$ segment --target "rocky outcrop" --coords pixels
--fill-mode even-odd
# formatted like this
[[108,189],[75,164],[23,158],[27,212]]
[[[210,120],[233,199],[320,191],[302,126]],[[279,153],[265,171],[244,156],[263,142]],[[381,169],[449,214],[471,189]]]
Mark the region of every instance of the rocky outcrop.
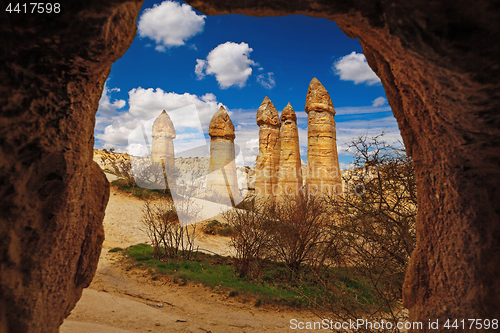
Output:
[[0,26],[0,82],[0,198],[0,332],[56,332],[94,276],[104,237],[102,223],[109,194],[109,185],[98,165],[92,161],[95,115],[104,84],[112,63],[124,53],[136,35],[135,22],[141,6],[139,1],[118,1],[106,2],[90,0],[84,3],[62,4],[61,14],[13,15],[3,11]]
[[281,112],[281,126],[280,137],[281,145],[278,186],[276,195],[290,194],[288,195],[298,194],[299,190],[302,186],[302,168],[300,154],[299,138],[296,115],[290,103]]
[[210,160],[209,173],[207,176],[207,182],[206,193],[209,198],[223,204],[235,206],[235,201],[239,201],[239,194],[236,171],[235,160],[235,152],[234,141],[235,137],[234,130],[234,126],[224,107],[222,105],[219,110],[213,116],[209,126],[209,134],[211,138],[210,147]]
[[500,186],[500,163],[498,158],[500,147],[500,80],[500,47],[499,7],[492,1],[478,0],[473,4],[448,1],[365,1],[357,0],[349,2],[329,1],[271,1],[187,0],[197,9],[206,14],[240,14],[255,16],[305,15],[333,20],[350,38],[358,38],[369,65],[380,77],[403,138],[408,154],[412,156],[416,171],[418,195],[417,241],[404,286],[404,304],[409,308],[410,320],[426,322],[430,317],[445,321],[448,318],[497,318],[500,305],[500,203],[498,199]]
[[342,182],[337,151],[335,122],[334,118],[335,112],[332,101],[327,91],[321,83],[314,77],[310,83],[306,98],[305,111],[308,115],[308,140],[307,163],[306,188],[310,193],[322,193],[330,195],[338,194],[342,193]]
[[281,147],[280,142],[280,128],[281,124],[278,113],[275,107],[268,97],[266,96],[259,108],[257,112],[257,124],[259,127],[259,152],[255,164],[255,195],[264,197],[273,195],[278,183],[278,177]]
[[174,145],[173,140],[176,136],[175,128],[168,114],[163,110],[162,112],[155,120],[152,127],[152,142],[151,155],[150,159],[152,172],[156,174],[164,174],[160,183],[160,186],[164,188],[169,188],[176,185],[175,158]]
[[176,136],[175,128],[168,114],[164,110],[155,120],[152,127],[152,139],[151,162],[154,163],[164,163],[166,168],[173,166],[175,157],[173,140]]

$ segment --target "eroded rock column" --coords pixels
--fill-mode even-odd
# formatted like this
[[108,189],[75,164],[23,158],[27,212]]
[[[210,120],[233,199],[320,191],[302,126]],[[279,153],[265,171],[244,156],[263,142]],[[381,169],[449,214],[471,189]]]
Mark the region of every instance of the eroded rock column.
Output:
[[332,101],[327,91],[321,83],[314,77],[310,83],[306,99],[305,111],[308,115],[308,140],[307,167],[306,188],[311,193],[317,192],[331,195],[342,192],[342,185],[336,143],[336,134],[334,117],[335,113]]
[[168,114],[164,110],[155,120],[152,127],[152,139],[151,162],[153,164],[153,168],[159,168],[154,172],[164,172],[167,179],[166,186],[168,189],[168,184],[172,185],[175,184],[175,174],[174,170],[175,166],[175,156],[173,139],[175,139],[176,135],[174,126]]
[[236,171],[235,160],[235,155],[234,138],[235,140],[234,126],[224,107],[222,105],[219,110],[213,116],[209,126],[209,134],[211,138],[210,149],[210,158],[209,173],[207,176],[207,196],[213,200],[228,205],[233,205],[239,194]]
[[302,186],[302,176],[299,139],[296,114],[289,102],[288,104],[283,110],[281,116],[281,130],[280,137],[281,145],[279,175],[277,191],[277,195],[286,194],[291,195],[298,194],[299,190]]
[[256,160],[255,167],[255,196],[271,196],[276,194],[275,192],[278,185],[278,177],[280,158],[281,147],[280,140],[280,130],[281,124],[277,110],[269,98],[266,96],[259,108],[257,112],[257,124],[259,127],[259,153]]

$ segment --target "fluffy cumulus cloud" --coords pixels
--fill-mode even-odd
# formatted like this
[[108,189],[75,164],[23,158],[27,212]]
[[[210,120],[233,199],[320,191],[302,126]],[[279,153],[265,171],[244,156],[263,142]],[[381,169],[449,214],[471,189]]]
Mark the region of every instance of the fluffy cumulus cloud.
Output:
[[387,104],[387,99],[385,97],[381,96],[377,98],[372,102],[372,106],[375,107],[379,107],[383,106]]
[[163,1],[160,5],[156,5],[152,8],[146,9],[141,16],[138,23],[138,32],[140,37],[148,37],[156,42],[156,50],[160,51],[164,51],[168,48],[180,46],[184,45],[188,39],[203,31],[206,16],[202,15],[197,15],[191,6],[184,4],[180,5],[179,3],[172,1]]
[[369,66],[364,55],[365,54],[353,52],[352,53],[341,58],[334,62],[332,69],[335,73],[335,74],[339,75],[341,80],[348,81],[352,81],[356,84],[363,83],[370,85],[380,84],[380,80],[376,74],[372,70]]
[[267,89],[271,89],[275,87],[276,85],[273,72],[269,72],[266,74],[259,74],[256,79],[258,83],[260,83],[263,87]]
[[[130,137],[135,129],[145,123],[148,133],[153,121],[164,109],[169,113],[178,134],[178,147],[184,150],[194,146],[205,144],[203,134],[208,132],[208,126],[212,116],[222,104],[218,102],[216,96],[210,93],[200,96],[188,93],[180,94],[166,92],[159,88],[155,89],[145,89],[140,87],[130,90],[128,99],[129,109],[112,115],[98,115],[100,126],[96,127],[95,137],[98,141],[97,146],[104,148],[115,148],[121,152],[127,151],[133,154],[141,150],[137,143],[131,144]],[[198,132],[201,127],[202,134]],[[143,139],[140,134],[138,139]]]
[[252,73],[252,66],[259,65],[249,58],[250,54],[253,50],[247,43],[241,43],[227,42],[217,46],[207,55],[206,59],[197,59],[197,63],[195,67],[195,72],[199,80],[208,75],[214,75],[221,88],[225,89],[233,86],[244,87],[249,77]]
[[119,92],[120,90],[119,88],[115,88],[109,89],[106,81],[99,103],[98,110],[101,114],[110,115],[114,114],[117,110],[123,108],[126,104],[126,100],[116,99],[111,102],[111,96],[112,92]]

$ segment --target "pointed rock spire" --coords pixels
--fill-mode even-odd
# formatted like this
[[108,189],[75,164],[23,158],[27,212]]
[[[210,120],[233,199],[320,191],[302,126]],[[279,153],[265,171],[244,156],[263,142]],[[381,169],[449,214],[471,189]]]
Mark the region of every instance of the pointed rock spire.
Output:
[[152,136],[155,137],[163,137],[172,138],[172,139],[176,137],[175,129],[171,119],[164,109],[162,112],[155,120],[152,127]]
[[259,108],[257,112],[257,124],[259,127],[259,153],[256,160],[255,167],[255,192],[256,196],[261,196],[265,197],[274,195],[273,188],[277,187],[281,145],[280,142],[280,128],[281,124],[278,113],[275,107],[268,97],[266,96]]
[[236,174],[235,157],[235,145],[234,147],[235,131],[234,126],[228,114],[222,105],[212,118],[209,127],[209,134],[211,138],[210,145],[210,155],[209,174],[207,175],[206,194],[209,199],[214,200],[219,203],[231,206],[238,202],[239,192]]
[[263,124],[267,124],[273,126],[280,126],[280,121],[278,113],[274,105],[267,95],[258,109],[257,114],[257,125],[260,126]]
[[281,116],[281,121],[282,123],[286,121],[286,120],[290,120],[294,122],[298,121],[297,120],[296,115],[290,103],[288,103],[286,107],[283,110]]
[[306,187],[309,192],[314,193],[320,193],[331,195],[335,192],[340,194],[342,190],[342,184],[337,151],[335,122],[334,118],[335,112],[332,101],[327,91],[321,83],[314,77],[310,84],[306,99],[305,111],[308,115],[308,139],[307,166]]
[[296,122],[297,119],[294,111],[289,102],[288,104],[281,113],[281,121],[282,121],[280,137],[281,142],[280,163],[280,169],[277,190],[275,194],[280,195],[286,194],[291,195],[297,195],[302,185],[302,176],[298,129]]
[[332,101],[327,90],[325,88],[320,82],[317,78],[313,78],[310,83],[306,99],[305,107],[305,111],[307,114],[311,110],[322,112],[332,112],[335,116],[335,112]]
[[211,120],[209,127],[209,135],[212,137],[218,137],[222,138],[235,139],[235,131],[234,126],[227,112],[223,106],[220,106],[219,110],[215,113]]

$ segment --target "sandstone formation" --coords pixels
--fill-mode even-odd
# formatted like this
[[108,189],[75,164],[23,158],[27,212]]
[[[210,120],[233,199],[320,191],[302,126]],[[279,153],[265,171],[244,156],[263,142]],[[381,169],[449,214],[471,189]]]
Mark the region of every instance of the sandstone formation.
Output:
[[59,327],[81,296],[82,290],[89,285],[95,273],[104,237],[102,223],[109,194],[109,184],[99,166],[92,161],[94,137],[95,114],[111,64],[124,53],[136,35],[136,19],[141,6],[141,1],[118,1],[106,2],[90,0],[84,3],[61,4],[61,14],[25,15],[12,15],[4,11],[0,20],[0,82],[0,227],[0,332],[58,332]]
[[235,200],[238,200],[239,194],[236,172],[234,138],[235,140],[234,126],[224,107],[222,106],[214,115],[211,120],[209,127],[209,134],[211,138],[210,147],[210,158],[209,173],[207,176],[207,196],[221,203],[234,206]]
[[313,194],[317,192],[331,195],[342,193],[342,182],[337,151],[335,122],[334,118],[335,112],[332,101],[327,91],[321,83],[314,77],[310,83],[306,98],[305,111],[308,115],[308,140],[306,189]]
[[300,156],[299,138],[296,115],[290,103],[281,112],[281,130],[280,135],[281,147],[278,185],[276,195],[287,194],[293,195],[299,193],[299,190],[302,186],[302,162]]
[[[333,20],[350,37],[359,39],[369,64],[381,79],[407,149],[415,164],[418,190],[417,245],[412,257],[405,285],[404,305],[409,308],[410,320],[426,322],[430,318],[497,318],[500,307],[500,231],[499,210],[500,170],[498,156],[500,145],[500,89],[499,8],[494,1],[478,0],[471,4],[457,1],[399,0],[388,2],[371,0],[346,2],[269,0],[265,1],[187,0],[205,14],[241,14],[257,16],[274,16],[300,14]],[[136,21],[142,2],[130,0],[103,1],[90,0],[73,4],[57,15],[18,15],[2,12],[3,18],[0,22],[0,108],[0,191],[2,199],[0,205],[0,332],[54,332],[76,302],[94,274],[100,247],[101,223],[107,196],[106,181],[92,161],[94,115],[112,62],[121,56],[135,37]]]
[[281,147],[280,142],[280,128],[281,124],[278,113],[275,107],[268,97],[266,96],[257,111],[257,124],[259,127],[259,152],[255,164],[255,195],[264,197],[276,194],[273,191],[277,189]]
[[164,169],[167,182],[166,183],[162,182],[162,186],[168,187],[175,185],[175,174],[174,170],[175,166],[175,156],[173,140],[176,136],[175,128],[168,114],[163,110],[162,112],[155,120],[152,127],[152,140],[151,159],[152,167],[160,169],[161,173]]
[[159,163],[163,162],[166,168],[174,166],[174,159],[175,157],[173,140],[176,136],[175,128],[168,114],[164,110],[155,120],[152,127],[152,139],[151,162],[154,163]]

